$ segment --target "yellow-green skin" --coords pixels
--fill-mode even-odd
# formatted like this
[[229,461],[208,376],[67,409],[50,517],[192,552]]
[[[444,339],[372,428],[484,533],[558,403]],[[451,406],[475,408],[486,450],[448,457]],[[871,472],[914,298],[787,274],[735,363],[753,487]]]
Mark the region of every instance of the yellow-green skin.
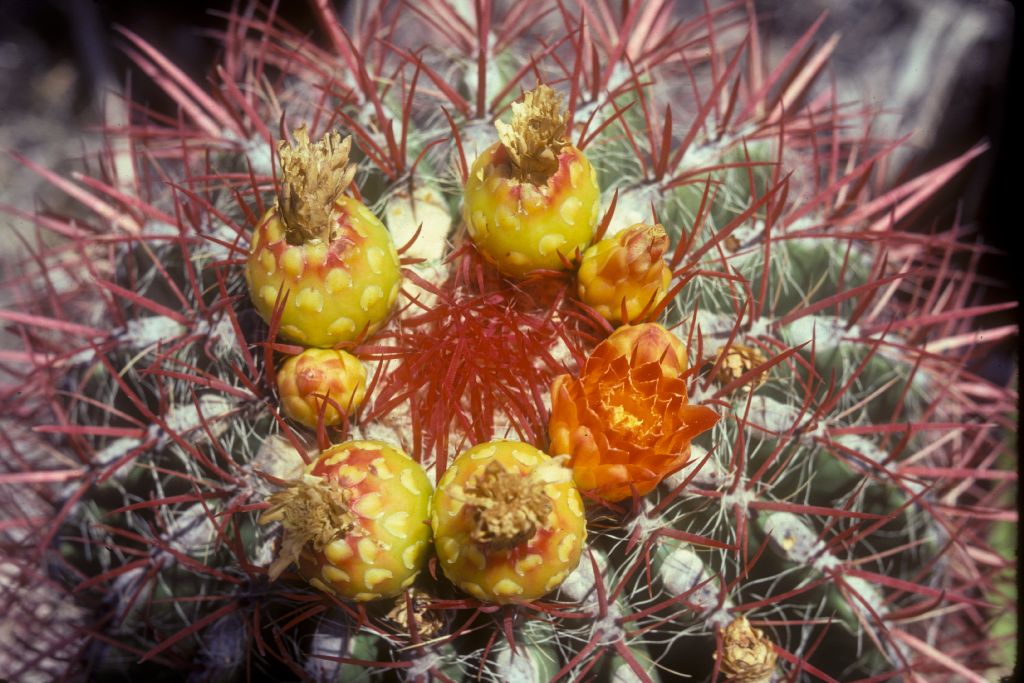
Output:
[[300,245],[289,244],[285,238],[285,229],[276,207],[269,210],[255,232],[247,263],[246,276],[252,301],[260,314],[269,324],[279,293],[289,293],[280,322],[280,334],[289,341],[307,346],[327,348],[356,339],[361,333],[372,334],[385,322],[398,296],[401,280],[398,254],[387,228],[358,200],[343,196],[337,200],[333,216],[338,222],[335,238],[328,242],[317,238]]
[[470,538],[473,528],[472,509],[450,495],[453,485],[465,486],[474,473],[481,472],[495,459],[508,470],[528,476],[539,464],[553,460],[550,456],[525,443],[510,441],[492,441],[471,448],[460,455],[447,469],[434,493],[431,519],[439,566],[453,584],[479,600],[502,604],[530,602],[557,588],[578,564],[587,534],[582,500],[571,477],[565,482],[542,484],[554,507],[545,528],[538,530],[534,537],[508,550],[495,551],[480,547]]
[[464,192],[464,215],[469,233],[480,253],[502,273],[519,279],[538,269],[562,270],[566,267],[560,255],[570,261],[589,244],[593,237],[600,213],[600,194],[595,171],[583,153],[569,145],[560,152],[558,170],[549,177],[546,184],[539,186],[510,177],[510,166],[502,143],[495,143],[476,158],[469,175]]
[[610,260],[624,249],[616,238],[608,238],[598,241],[584,252],[577,274],[578,295],[582,301],[592,307],[602,316],[616,325],[624,322],[622,316],[622,306],[624,302],[628,320],[634,323],[639,322],[641,313],[650,314],[662,300],[671,283],[671,270],[662,262],[657,264],[656,271],[643,282],[631,278],[628,270],[624,270],[618,279],[610,279],[601,275]]
[[403,452],[381,441],[350,441],[330,448],[306,468],[307,473],[328,479],[353,493],[349,508],[356,515],[356,523],[350,531],[327,545],[321,553],[306,546],[297,564],[301,575],[313,586],[322,591],[360,602],[395,596],[413,584],[429,554],[431,530],[428,524],[430,517],[431,485],[422,467]]
[[277,373],[276,379],[282,407],[286,415],[306,426],[316,429],[322,411],[322,419],[325,426],[333,426],[343,422],[343,414],[351,415],[364,400],[366,387],[366,371],[358,359],[345,351],[329,349],[306,349],[303,353],[287,358]]

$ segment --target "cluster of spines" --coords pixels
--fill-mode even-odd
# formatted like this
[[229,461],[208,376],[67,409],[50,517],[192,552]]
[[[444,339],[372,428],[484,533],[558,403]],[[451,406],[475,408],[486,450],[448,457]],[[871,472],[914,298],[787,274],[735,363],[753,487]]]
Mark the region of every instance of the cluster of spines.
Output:
[[[4,390],[10,413],[36,420],[41,432],[8,445],[15,467],[0,484],[45,490],[35,509],[17,510],[5,528],[20,552],[47,553],[56,538],[80,547],[57,563],[82,594],[106,592],[122,601],[121,617],[142,606],[155,642],[129,645],[136,656],[171,666],[186,660],[192,634],[226,631],[242,613],[261,659],[292,661],[283,636],[324,611],[301,592],[268,594],[246,549],[260,477],[280,475],[243,466],[259,458],[257,436],[277,429],[302,453],[313,450],[273,409],[264,371],[276,345],[249,346],[266,332],[244,306],[238,271],[248,236],[273,188],[273,102],[261,101],[261,71],[270,65],[287,75],[291,91],[311,94],[314,129],[331,120],[350,130],[374,169],[368,177],[384,187],[409,172],[443,176],[450,159],[464,180],[474,126],[497,116],[533,76],[522,68],[494,86],[492,56],[475,48],[495,34],[497,46],[518,46],[529,25],[540,20],[564,22],[564,38],[534,54],[550,81],[566,79],[582,148],[621,178],[614,217],[638,211],[672,229],[675,296],[666,314],[688,339],[694,366],[735,342],[759,347],[767,360],[724,386],[702,374],[706,399],[730,407],[737,420],[723,421],[702,464],[726,473],[718,481],[696,465],[654,504],[633,503],[632,524],[596,523],[617,569],[588,589],[594,610],[573,621],[557,603],[537,607],[573,626],[554,638],[563,676],[592,672],[605,653],[636,662],[629,642],[660,637],[667,609],[695,637],[706,639],[712,627],[703,619],[727,607],[771,623],[784,665],[826,678],[813,663],[824,630],[817,588],[830,586],[884,660],[865,667],[962,675],[957,659],[982,662],[987,644],[950,627],[942,642],[885,621],[951,608],[969,625],[984,621],[984,596],[970,590],[1004,566],[988,547],[985,520],[1010,518],[1000,497],[1013,482],[987,458],[1013,398],[963,368],[975,346],[971,321],[993,309],[973,304],[971,271],[953,274],[950,256],[965,249],[958,233],[914,235],[895,229],[947,178],[967,164],[978,149],[871,202],[864,191],[887,150],[843,137],[842,122],[859,116],[807,91],[835,42],[811,50],[810,32],[767,77],[757,71],[758,34],[752,17],[744,46],[718,45],[721,14],[676,22],[668,2],[637,3],[622,16],[606,2],[498,12],[487,1],[468,19],[443,2],[432,2],[415,15],[459,50],[468,88],[451,88],[430,55],[370,36],[396,37],[402,24],[394,5],[375,8],[348,34],[323,2],[319,14],[329,47],[317,47],[268,15],[234,16],[226,33],[228,52],[214,98],[136,36],[127,35],[140,64],[182,105],[181,120],[134,125],[127,134],[165,161],[124,178],[114,145],[99,172],[77,184],[36,168],[87,207],[83,222],[41,215],[36,224],[73,241],[40,253],[33,281],[42,287],[3,315],[25,339],[24,351],[5,352],[4,364],[23,393]],[[790,472],[813,486],[811,459],[857,471],[903,497],[893,509],[872,513],[771,494]],[[681,110],[659,111],[643,73],[674,79],[697,68],[707,46],[710,88],[700,90],[691,126],[680,132]],[[666,603],[657,599],[657,552],[670,541],[698,549],[708,576]],[[903,515],[925,520],[967,571],[940,571],[921,539],[909,538],[870,554],[877,532]],[[764,527],[772,512],[804,516],[786,528],[809,530],[823,545],[817,556],[798,559],[784,545],[778,558]],[[210,524],[217,553],[183,551],[171,521],[198,506]],[[796,204],[783,159],[798,146],[802,155],[822,159],[807,202]],[[452,401],[440,415],[419,422],[412,435],[430,434],[441,456],[451,426],[482,417]],[[395,334],[380,341],[381,361],[402,366],[436,339]],[[802,283],[782,266],[810,261],[795,235],[816,242],[826,282]],[[481,608],[467,600],[436,601],[458,615],[445,642],[455,646]],[[181,593],[205,583],[216,591],[172,611],[160,594],[176,581]],[[555,297],[566,318],[581,320],[575,343],[592,341],[601,323]],[[871,373],[899,358],[893,391],[873,397]],[[519,429],[543,423],[543,402],[523,395]],[[451,654],[471,674],[497,649],[505,634],[485,640],[482,658]],[[902,543],[907,556],[922,555],[905,579],[887,576]],[[69,446],[65,467],[39,466],[53,439]],[[361,610],[333,603],[353,623],[392,637]],[[177,168],[168,202],[150,189],[168,164]],[[920,396],[913,379],[950,375],[933,396]],[[270,608],[285,615],[274,638],[257,626]],[[722,594],[714,607],[689,598],[705,594],[713,576]],[[786,335],[799,322],[813,322],[811,341]],[[950,447],[935,449],[919,436],[939,429]],[[872,581],[877,595],[865,595],[845,576]],[[256,152],[225,174],[229,153]],[[741,389],[768,371],[766,389],[745,393]],[[323,64],[341,64],[347,80],[333,81]],[[670,197],[651,217],[648,199],[664,192]],[[792,578],[785,606],[777,608],[780,586]],[[931,587],[925,579],[932,570],[951,583]],[[96,528],[83,523],[87,510],[102,515]],[[447,372],[457,356],[433,355]],[[636,616],[616,613],[624,595]],[[820,246],[840,234],[850,247]],[[665,39],[641,45],[639,30]],[[152,500],[137,499],[137,489],[158,492]],[[783,562],[759,579],[759,566]],[[97,310],[84,302],[98,295],[104,304]],[[845,501],[865,496],[863,483]],[[783,405],[779,421],[764,417]],[[571,59],[545,60],[561,50]],[[453,150],[440,142],[454,133]]]

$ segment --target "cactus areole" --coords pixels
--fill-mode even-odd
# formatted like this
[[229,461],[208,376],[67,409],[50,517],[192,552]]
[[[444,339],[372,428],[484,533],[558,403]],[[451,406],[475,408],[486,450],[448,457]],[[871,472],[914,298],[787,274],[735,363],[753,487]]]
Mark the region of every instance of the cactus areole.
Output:
[[528,444],[509,441],[495,441],[476,446],[462,453],[447,470],[435,492],[432,519],[439,564],[447,577],[462,590],[483,601],[502,603],[528,602],[554,590],[577,565],[586,536],[582,501],[561,459],[554,459]]
[[124,30],[129,55],[174,107],[161,113],[127,100],[97,132],[73,180],[24,157],[25,173],[50,184],[44,213],[0,205],[0,213],[35,224],[28,255],[3,262],[0,367],[0,586],[10,618],[0,620],[0,680],[42,680],[593,681],[983,681],[1007,675],[1000,653],[1013,647],[1015,557],[1002,535],[1017,524],[1016,391],[978,376],[1016,336],[1006,305],[982,302],[995,283],[978,269],[990,255],[929,199],[985,152],[980,145],[913,179],[902,165],[887,102],[859,101],[827,60],[844,50],[823,16],[786,50],[768,31],[791,30],[799,12],[765,22],[761,2],[404,0],[306,2],[316,21],[296,27],[292,2],[224,3],[221,60],[196,81],[143,37]]
[[513,103],[512,123],[496,122],[500,141],[487,148],[474,162],[464,190],[464,211],[468,231],[481,254],[507,276],[522,277],[538,269],[562,269],[590,243],[598,220],[600,201],[596,172],[584,154],[565,140],[567,116],[561,109],[561,100],[550,87],[542,85],[526,94],[522,102]]
[[380,441],[351,441],[325,450],[318,459],[309,465],[301,478],[270,497],[270,508],[261,515],[261,523],[281,522],[283,535],[279,552],[268,572],[271,579],[276,579],[292,563],[297,564],[300,574],[316,589],[356,601],[365,601],[394,596],[412,585],[426,558],[430,535],[429,520],[430,483],[421,467],[396,448]]
[[354,178],[355,166],[349,163],[351,136],[342,141],[339,133],[331,132],[313,145],[304,126],[295,131],[296,145],[280,142],[281,174],[277,202],[257,225],[247,262],[246,276],[252,301],[263,318],[270,323],[277,307],[281,306],[280,333],[285,339],[308,346],[329,347],[373,333],[384,323],[397,299],[401,278],[397,252],[387,228],[359,201],[342,194]]

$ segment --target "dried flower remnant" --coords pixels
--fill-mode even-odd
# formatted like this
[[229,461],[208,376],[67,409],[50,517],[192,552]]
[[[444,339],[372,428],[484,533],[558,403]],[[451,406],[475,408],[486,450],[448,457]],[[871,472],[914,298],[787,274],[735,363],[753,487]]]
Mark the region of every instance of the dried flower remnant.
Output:
[[[726,385],[753,369],[764,364],[767,360],[763,352],[758,348],[746,345],[733,343],[727,348],[723,347],[717,351],[714,357],[708,361],[712,365],[719,363],[716,379],[721,385]],[[745,387],[747,391],[752,391],[763,385],[768,380],[768,370],[758,373]]]
[[671,270],[662,258],[670,245],[663,226],[638,223],[593,245],[584,252],[577,276],[579,298],[612,323],[635,322],[650,316],[664,297],[671,281]]
[[720,417],[708,407],[688,404],[686,380],[680,375],[685,371],[685,352],[681,353],[681,343],[659,324],[622,327],[594,349],[578,378],[562,375],[553,382],[551,419],[549,425],[552,452],[570,454],[575,479],[580,490],[610,503],[650,492],[664,477],[684,466],[689,457],[691,439],[712,427]]
[[316,428],[321,417],[325,426],[334,426],[341,423],[345,414],[351,415],[363,401],[366,389],[366,371],[358,359],[345,351],[322,349],[308,349],[299,354],[288,358],[277,372],[277,384],[283,410],[291,418],[308,427]]
[[495,550],[507,550],[534,537],[538,530],[543,527],[552,510],[551,500],[543,491],[535,487],[532,481],[522,478],[518,473],[510,471],[493,459],[464,489],[463,502],[471,508],[474,525],[469,538],[480,547]]
[[[722,655],[720,664],[721,672],[729,683],[770,683],[775,669],[777,656],[773,644],[760,629],[752,628],[745,616],[738,616],[730,622],[722,632]],[[717,651],[713,656],[718,659]]]
[[483,257],[507,275],[520,278],[538,269],[560,270],[591,242],[599,214],[600,194],[595,171],[583,152],[567,142],[565,132],[568,114],[563,112],[560,99],[550,87],[542,85],[526,94],[522,102],[514,103],[511,123],[496,122],[500,139],[479,155],[472,165],[464,190],[464,215],[469,234]]
[[282,522],[283,538],[278,555],[267,570],[271,580],[276,580],[289,565],[298,560],[307,544],[319,553],[334,539],[349,532],[356,521],[350,510],[352,492],[322,478],[306,474],[300,479],[289,483],[285,489],[271,495],[269,499],[270,507],[260,517],[260,523]]
[[318,590],[361,602],[396,595],[413,584],[426,559],[430,536],[428,524],[431,487],[423,469],[404,453],[385,443],[377,441],[351,441],[327,449],[307,468],[303,477],[270,497],[271,506],[260,518],[261,523],[282,521],[283,533],[281,549],[269,572],[275,580],[289,564],[296,563],[300,574]]
[[541,184],[558,169],[558,157],[562,149],[569,144],[565,134],[568,115],[563,109],[562,97],[547,85],[540,85],[534,90],[525,93],[523,101],[511,104],[513,114],[511,124],[496,120],[495,125],[502,145],[511,162],[516,177],[525,182]]
[[563,462],[524,443],[508,441],[495,441],[478,445],[462,453],[450,466],[440,481],[433,500],[432,520],[439,563],[444,573],[456,586],[480,600],[504,604],[529,602],[555,589],[577,565],[587,535],[582,501]]
[[[405,632],[411,633],[413,625],[420,638],[424,640],[432,639],[443,632],[445,625],[445,620],[441,612],[430,608],[433,599],[431,595],[416,588],[411,588],[395,598],[395,604],[386,614],[387,619],[396,624]],[[410,612],[407,602],[407,594],[412,607],[412,624],[410,624]]]
[[315,238],[329,243],[338,236],[336,227],[331,224],[336,204],[354,177],[357,166],[349,163],[351,136],[342,139],[338,132],[328,132],[318,143],[311,143],[305,124],[293,132],[297,144],[291,145],[285,140],[280,141],[278,149],[281,162],[281,180],[278,198],[280,215],[285,227],[285,236],[289,244],[302,244]]
[[353,178],[354,167],[348,163],[351,138],[341,141],[338,133],[328,133],[322,140],[312,145],[304,127],[295,131],[296,146],[281,142],[282,175],[278,203],[268,211],[255,230],[246,267],[246,277],[251,299],[260,315],[269,323],[285,295],[279,327],[284,338],[303,345],[325,348],[372,333],[384,323],[396,301],[402,279],[397,251],[387,228],[360,201],[342,194]]

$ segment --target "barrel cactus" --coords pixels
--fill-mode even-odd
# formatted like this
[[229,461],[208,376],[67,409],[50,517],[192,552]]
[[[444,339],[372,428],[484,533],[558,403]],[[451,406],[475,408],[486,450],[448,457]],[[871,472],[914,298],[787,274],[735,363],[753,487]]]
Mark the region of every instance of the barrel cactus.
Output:
[[[695,10],[672,2],[353,2],[345,12],[315,0],[318,29],[310,34],[277,18],[274,2],[225,14],[223,56],[205,81],[192,80],[141,37],[125,32],[132,56],[181,108],[173,120],[136,108],[131,126],[115,127],[90,173],[71,179],[25,162],[82,205],[77,215],[36,214],[37,250],[3,284],[11,305],[0,314],[22,347],[2,351],[4,472],[0,473],[5,600],[25,614],[0,657],[0,676],[132,680],[186,676],[191,680],[726,680],[989,680],[998,670],[988,626],[1006,608],[993,587],[1014,565],[991,546],[996,524],[1014,521],[1013,391],[976,375],[974,361],[1016,330],[980,327],[996,306],[976,303],[975,244],[930,221],[927,200],[984,150],[980,146],[924,175],[889,186],[879,170],[895,145],[870,134],[870,111],[839,102],[823,76],[834,41],[814,45],[816,26],[774,62],[763,51],[753,2]],[[446,470],[460,455],[486,452],[488,443],[519,442],[565,469],[534,521],[547,533],[546,510],[585,515],[558,567],[526,600],[489,590],[466,591],[445,574],[461,528],[429,544],[429,487],[452,491]],[[322,457],[348,441],[410,455],[426,471],[388,506],[387,539],[359,527],[368,546],[415,540],[417,557],[386,591],[318,589],[286,566],[336,543],[328,529],[312,548],[279,536],[279,503]],[[331,348],[361,363],[359,387],[296,389],[275,375],[303,346]],[[366,229],[355,267],[373,302],[348,294],[345,248],[314,272],[297,266],[326,257],[346,216]],[[401,492],[402,469],[384,460],[313,481],[322,500],[355,500],[329,486],[371,475],[383,490]],[[295,169],[301,149],[342,161],[319,171],[331,187],[305,187],[316,172]],[[453,490],[481,508],[484,473]],[[300,389],[313,397],[304,420],[283,405]],[[308,212],[294,208],[298,186],[325,200]],[[289,219],[316,213],[316,225],[287,238]],[[655,348],[635,341],[648,334],[673,340]],[[514,455],[491,478],[511,481]]]

